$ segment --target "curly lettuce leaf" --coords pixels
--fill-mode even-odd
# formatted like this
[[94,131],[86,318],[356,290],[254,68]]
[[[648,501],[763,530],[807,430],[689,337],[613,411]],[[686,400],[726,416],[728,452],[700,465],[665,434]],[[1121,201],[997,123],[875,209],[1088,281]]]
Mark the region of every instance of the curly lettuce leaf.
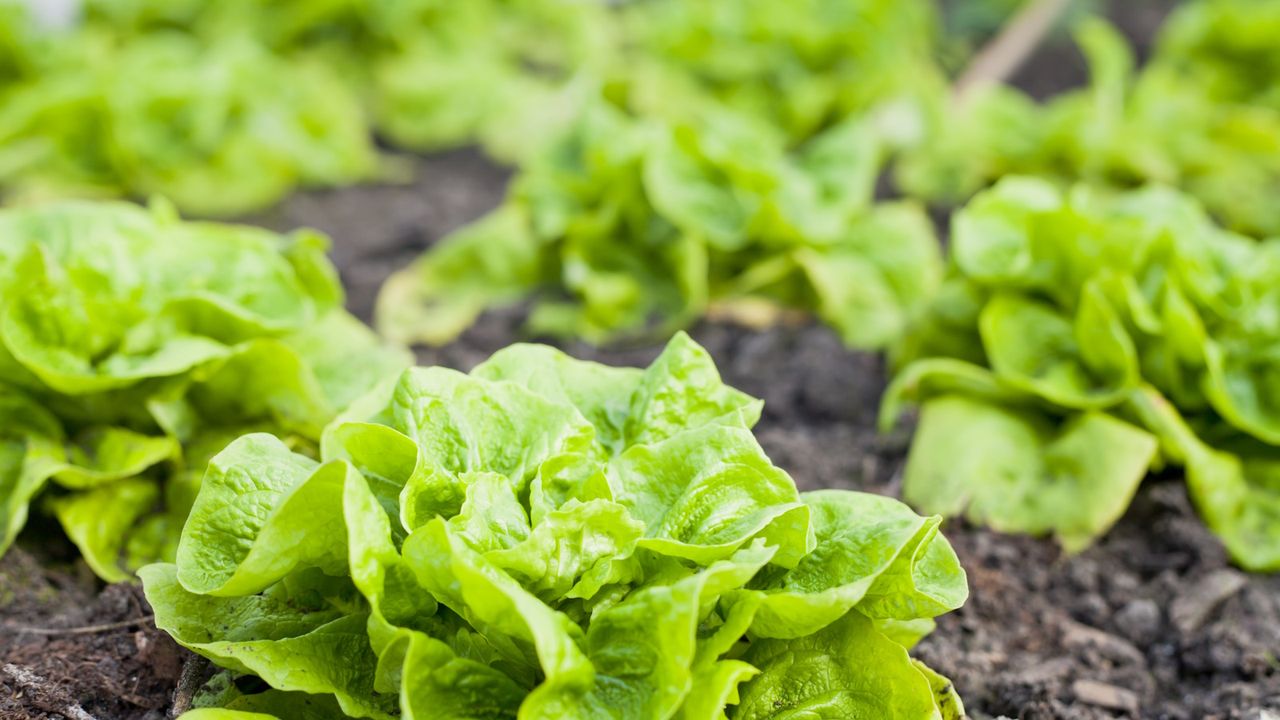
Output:
[[208,707],[201,707],[194,710],[189,710],[180,716],[187,720],[275,720],[277,716],[267,714],[263,712],[252,712],[244,710],[224,710],[224,708]]
[[[345,535],[339,505],[349,465],[340,464],[320,465],[291,451],[273,435],[250,434],[236,440],[210,462],[188,520],[196,532],[185,533],[178,547],[179,581],[189,591],[212,596],[252,595],[287,575],[300,563],[335,574],[345,569],[347,557],[346,545],[334,540]],[[216,541],[222,538],[238,538],[237,544]],[[290,520],[307,518],[306,524],[291,524]],[[235,568],[232,573],[204,569]],[[224,556],[209,556],[209,552],[230,553]],[[264,509],[275,509],[275,514],[264,515]]]
[[209,698],[197,696],[195,704],[212,703],[216,704],[187,711],[178,717],[188,720],[283,720],[345,720],[349,717],[331,697],[300,692],[289,692],[273,690],[249,694],[240,694],[233,690],[220,697]]
[[966,514],[971,520],[1006,532],[1053,533],[1068,551],[1080,551],[1113,525],[1126,509],[1155,457],[1156,441],[1151,434],[1108,415],[1087,411],[1062,424],[1033,411],[1019,411],[956,395],[944,395],[925,401],[904,478],[904,497],[915,506],[947,515]]
[[415,633],[408,642],[401,679],[401,718],[408,720],[435,718],[446,720],[494,720],[515,719],[526,690],[500,671],[479,662],[459,657],[446,643]]
[[442,604],[452,610],[489,641],[506,661],[540,670],[546,678],[525,702],[535,707],[541,703],[553,703],[561,693],[578,694],[590,687],[594,676],[593,666],[581,648],[584,632],[569,617],[544,603],[490,561],[469,547],[449,524],[438,518],[411,534],[404,547],[405,562],[413,569],[419,584]]
[[365,627],[367,618],[360,612],[344,612],[335,607],[307,606],[307,598],[316,592],[291,592],[287,585],[275,585],[267,595],[223,598],[191,593],[180,585],[174,565],[149,565],[139,572],[156,615],[156,624],[183,645],[236,672],[256,674],[278,690],[334,695],[345,713],[359,717],[389,718],[394,699],[378,696],[372,689],[377,660],[368,643]]
[[[649,386],[657,386],[661,379],[656,370],[615,367],[580,361],[544,345],[517,344],[499,351],[474,369],[472,375],[489,380],[514,382],[547,399],[574,406],[595,429],[596,440],[607,448],[614,449],[627,445],[627,425],[637,428],[637,422],[630,420],[632,398],[638,385],[647,379]],[[683,357],[667,366],[675,370],[687,364],[691,376],[703,369],[701,365],[710,364],[710,359],[704,354],[700,357],[687,350],[680,353]],[[668,352],[674,352],[694,343],[679,333],[672,341]],[[705,390],[730,396],[728,388],[696,386],[696,390]],[[704,402],[695,392],[689,392],[691,401]],[[721,385],[717,376],[710,384]],[[679,394],[668,390],[667,395],[674,396]]]
[[789,638],[809,635],[856,609],[871,618],[906,621],[932,618],[960,607],[968,595],[965,574],[947,541],[938,533],[941,517],[918,517],[905,505],[887,497],[819,490],[801,496],[812,512],[816,538],[816,546],[796,567],[767,586],[749,630],[756,637]]
[[801,503],[790,476],[772,465],[747,429],[714,426],[682,433],[652,445],[638,445],[627,450],[608,466],[608,479],[620,504],[645,525],[646,531],[641,546],[658,553],[691,560],[703,564],[726,557],[760,534],[780,548],[775,562],[789,567],[813,549],[808,508]]
[[761,669],[761,674],[744,689],[735,719],[749,720],[791,716],[823,718],[902,718],[939,720],[943,718],[931,685],[933,674],[926,675],[909,657],[903,647],[878,632],[869,619],[855,611],[813,635],[791,640],[767,639],[752,643],[743,660]]
[[584,695],[565,694],[523,704],[522,712],[533,718],[583,717],[594,718],[639,717],[654,718],[673,717],[694,689],[691,668],[697,653],[697,628],[703,616],[702,608],[714,602],[725,590],[745,584],[770,558],[772,551],[758,544],[672,584],[640,588],[620,602],[594,615],[586,636],[587,653],[596,672],[593,684]]

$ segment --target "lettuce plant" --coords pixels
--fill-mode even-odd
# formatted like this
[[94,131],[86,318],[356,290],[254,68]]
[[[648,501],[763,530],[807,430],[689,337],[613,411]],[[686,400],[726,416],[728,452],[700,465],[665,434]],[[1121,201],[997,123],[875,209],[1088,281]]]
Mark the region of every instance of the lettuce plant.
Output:
[[945,130],[936,132],[897,167],[898,184],[910,195],[955,203],[1007,173],[1052,177],[1066,185],[1080,181],[1117,189],[1132,189],[1150,181],[1179,187],[1199,199],[1222,223],[1257,237],[1280,234],[1280,208],[1271,200],[1280,182],[1280,106],[1274,86],[1274,28],[1280,27],[1280,3],[1273,0],[1203,0],[1185,4],[1164,27],[1154,57],[1136,73],[1134,53],[1119,33],[1097,18],[1081,25],[1077,37],[1091,68],[1091,86],[1062,94],[1040,106],[1010,86],[994,86],[963,98],[944,116]]
[[979,195],[953,218],[951,269],[931,309],[912,332],[881,411],[884,425],[891,425],[907,402],[920,404],[920,419],[904,478],[905,499],[925,511],[967,516],[1005,531],[1056,534],[1068,550],[1082,549],[1122,515],[1144,475],[1167,464],[1183,466],[1191,499],[1240,565],[1256,571],[1280,571],[1280,454],[1280,408],[1276,406],[1280,318],[1275,311],[1280,289],[1280,245],[1275,240],[1259,243],[1217,227],[1193,199],[1159,186],[1117,195],[1081,186],[1065,193],[1043,179],[1009,177]]
[[633,50],[624,56],[625,67],[615,68],[627,86],[632,104],[641,115],[666,117],[694,112],[709,103],[744,113],[769,123],[794,143],[801,143],[852,117],[881,113],[904,139],[913,139],[922,128],[923,111],[946,83],[932,57],[939,23],[934,3],[920,0],[797,0],[781,5],[770,0],[745,0],[729,3],[658,0],[623,4],[622,29]]
[[635,120],[608,102],[594,102],[564,136],[522,169],[503,207],[458,232],[387,282],[380,299],[379,326],[395,339],[443,343],[461,332],[485,309],[531,295],[536,298],[529,325],[536,332],[583,337],[595,342],[683,327],[710,310],[757,321],[784,307],[812,311],[833,326],[852,347],[877,348],[893,343],[942,275],[940,255],[930,222],[917,206],[899,203],[873,204],[873,190],[886,143],[874,125],[857,118],[831,128],[796,150],[789,150],[784,136],[749,116],[728,112],[707,113],[696,121]]
[[124,41],[88,30],[54,46],[40,61],[41,70],[5,89],[0,107],[0,178],[12,194],[39,199],[72,195],[163,195],[188,212],[206,216],[242,213],[272,205],[298,185],[332,185],[368,179],[378,173],[378,158],[355,94],[321,63],[279,59],[252,41],[241,38],[205,43],[178,33],[156,33]]
[[413,368],[357,401],[325,430],[318,462],[265,433],[242,436],[212,460],[179,543],[176,564],[154,564],[140,571],[160,628],[232,673],[257,675],[272,689],[246,696],[224,677],[202,696],[203,718],[297,717],[506,718],[769,718],[787,715],[898,718],[959,718],[963,711],[948,682],[908,656],[907,648],[932,627],[932,618],[960,606],[967,592],[964,574],[935,517],[919,517],[894,499],[845,491],[798,492],[791,478],[768,459],[750,432],[762,403],[723,384],[706,352],[680,333],[648,369],[614,368],[576,360],[542,345],[513,345],[466,374],[442,368]]
[[1280,109],[1280,90],[1275,81],[1280,69],[1280,57],[1276,52],[1274,39],[1280,31],[1280,3],[1273,0],[1201,0],[1186,5],[1170,16],[1160,35],[1158,51],[1165,62],[1173,64],[1214,99]]
[[384,377],[410,364],[406,351],[387,346],[341,308],[342,290],[324,254],[327,240],[309,231],[284,236],[245,227],[182,222],[163,204],[147,210],[128,204],[71,203],[0,211],[0,493],[0,552],[7,548],[23,525],[32,499],[48,486],[43,499],[95,572],[108,581],[126,577],[119,561],[130,567],[171,555],[207,462],[231,440],[253,429],[274,432],[299,451],[314,452],[322,428],[337,412]]

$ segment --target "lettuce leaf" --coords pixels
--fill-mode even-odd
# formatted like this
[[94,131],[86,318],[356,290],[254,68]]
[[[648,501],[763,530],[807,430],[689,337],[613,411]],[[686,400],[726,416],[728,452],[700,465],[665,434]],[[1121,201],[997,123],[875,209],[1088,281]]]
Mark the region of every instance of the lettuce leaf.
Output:
[[878,632],[869,619],[855,611],[810,636],[787,641],[772,639],[753,643],[744,656],[746,662],[761,669],[761,674],[744,689],[735,719],[749,720],[791,716],[827,718],[944,718],[930,686],[930,680],[911,660],[903,647]]
[[706,351],[680,333],[646,370],[601,367],[534,344],[508,347],[467,375],[439,368],[412,368],[368,391],[325,430],[318,459],[306,457],[267,433],[243,435],[212,460],[182,534],[176,564],[154,564],[140,572],[160,628],[233,673],[257,675],[271,687],[259,703],[233,692],[213,693],[206,709],[277,713],[289,692],[329,697],[348,716],[459,718],[707,718],[772,716],[779,691],[795,709],[821,707],[819,695],[792,696],[796,687],[809,686],[852,708],[869,696],[894,716],[941,719],[958,702],[944,680],[910,659],[905,646],[929,630],[932,618],[960,606],[967,594],[965,576],[934,518],[921,518],[896,501],[842,490],[800,495],[786,473],[772,465],[750,432],[761,403],[723,384]]

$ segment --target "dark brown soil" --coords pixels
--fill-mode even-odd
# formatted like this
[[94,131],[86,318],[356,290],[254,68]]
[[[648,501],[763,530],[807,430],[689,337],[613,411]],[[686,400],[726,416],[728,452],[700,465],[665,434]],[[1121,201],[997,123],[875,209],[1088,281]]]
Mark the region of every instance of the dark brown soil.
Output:
[[[1231,568],[1220,546],[1197,519],[1177,478],[1149,481],[1119,525],[1098,545],[1076,557],[1065,557],[1051,541],[1000,535],[953,521],[946,530],[969,573],[972,595],[967,607],[941,620],[939,629],[917,649],[921,658],[954,679],[974,718],[1084,719],[1124,717],[1178,720],[1276,720],[1280,702],[1280,577],[1247,576]],[[38,564],[26,551],[14,550],[0,562],[0,719],[74,717],[75,705],[97,720],[157,720],[165,715],[189,655],[146,624],[70,634],[34,634],[16,628],[70,628],[144,619],[149,611],[135,587],[98,588],[82,565]],[[908,438],[906,432],[877,436],[873,421],[886,374],[878,357],[846,350],[828,329],[811,325],[756,332],[706,323],[691,333],[712,352],[728,382],[767,400],[758,435],[775,462],[790,471],[803,488],[840,487],[895,494]],[[330,232],[353,312],[368,319],[380,280],[439,238],[498,203],[507,173],[472,152],[460,151],[420,161],[417,180],[404,186],[369,187],[300,194],[258,222],[278,228],[308,225]],[[522,335],[519,308],[490,314],[451,346],[420,351],[419,361],[467,369]],[[1018,82],[1039,95],[1080,82],[1083,66],[1067,64],[1052,48],[1037,55]],[[1118,23],[1144,47],[1167,1],[1113,2]],[[570,353],[618,364],[643,364],[659,352],[659,346],[603,350],[569,343]]]
[[0,718],[7,720],[86,720],[162,720],[171,704],[171,694],[189,654],[152,625],[150,611],[138,587],[122,583],[101,589],[82,562],[69,571],[55,569],[18,547],[0,559]]
[[315,227],[335,239],[330,257],[341,271],[350,310],[363,318],[371,318],[378,289],[390,272],[402,268],[440,238],[501,202],[509,172],[487,161],[481,154],[470,150],[459,150],[417,160],[413,181],[398,185],[373,185],[299,193],[274,210],[252,221],[282,231],[302,227]]
[[1176,720],[1227,719],[1268,720],[1264,712],[1280,709],[1280,577],[1247,576],[1229,567],[1222,549],[1191,510],[1180,481],[1149,481],[1121,523],[1098,545],[1076,557],[1064,557],[1050,542],[1008,536],[954,524],[946,530],[969,574],[972,596],[964,609],[940,621],[939,628],[918,650],[922,659],[952,677],[972,712],[1033,719],[1137,717]]

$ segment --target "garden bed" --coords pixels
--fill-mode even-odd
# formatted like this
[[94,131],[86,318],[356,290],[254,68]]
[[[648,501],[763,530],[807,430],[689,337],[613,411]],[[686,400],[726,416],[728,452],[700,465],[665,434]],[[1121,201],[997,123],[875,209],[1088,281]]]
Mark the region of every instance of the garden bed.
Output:
[[[919,648],[922,659],[954,679],[974,717],[1075,718],[1262,718],[1264,709],[1280,709],[1280,578],[1246,575],[1230,568],[1223,550],[1189,507],[1181,482],[1148,481],[1124,519],[1098,546],[1069,558],[1047,540],[1002,536],[953,521],[946,530],[969,574],[972,595],[966,607],[942,619],[940,629]],[[50,569],[31,558],[31,542],[0,560],[4,632],[0,659],[29,674],[26,683],[10,674],[0,677],[0,709],[6,718],[56,718],[74,701],[97,720],[164,717],[190,655],[145,623],[120,625],[147,615],[139,591],[118,585],[99,592],[86,568]],[[906,432],[880,437],[873,424],[886,373],[877,356],[845,350],[830,330],[814,325],[780,327],[760,332],[704,323],[691,334],[712,353],[728,382],[767,401],[757,435],[775,462],[790,472],[802,488],[841,487],[895,494],[907,445]],[[472,153],[459,152],[424,161],[415,186],[353,189],[298,196],[263,222],[273,225],[313,224],[340,239],[333,252],[349,290],[349,306],[367,319],[380,278],[444,234],[497,201],[504,174]],[[420,362],[467,369],[521,335],[519,308],[489,315],[451,346],[419,352]],[[616,364],[644,364],[657,354],[659,346],[601,350],[575,344],[570,352]],[[107,629],[50,635],[20,632],[16,627],[77,628],[106,625]],[[55,561],[72,556],[55,543],[41,547],[41,560]],[[28,687],[32,675],[46,680]],[[186,674],[200,674],[198,662]]]
[[[1192,511],[1179,477],[1147,480],[1127,514],[1097,546],[1068,558],[1049,540],[1002,536],[955,521],[945,530],[968,571],[972,597],[963,609],[940,619],[939,630],[918,649],[922,660],[954,680],[973,717],[1066,718],[1229,718],[1269,720],[1280,710],[1280,577],[1249,576],[1232,568],[1221,546]],[[34,522],[17,548],[0,560],[0,718],[160,719],[181,708],[208,667],[152,626],[140,590],[127,586],[102,587],[49,526]],[[833,332],[814,324],[757,331],[705,323],[691,332],[714,356],[728,382],[767,401],[757,435],[775,463],[790,472],[802,489],[841,487],[896,495],[909,436],[876,434],[874,418],[887,375],[879,357],[845,350]],[[507,174],[473,152],[459,151],[422,160],[414,184],[300,194],[257,222],[281,229],[307,224],[330,233],[353,313],[369,320],[380,281],[444,235],[498,203]],[[519,308],[490,314],[453,345],[419,352],[419,362],[467,369],[521,336]],[[1052,42],[1016,80],[1039,96],[1079,82],[1084,68],[1075,52]],[[1117,18],[1142,49],[1164,3],[1135,3]],[[661,346],[600,350],[571,343],[571,353],[615,364],[642,364],[655,357]]]

